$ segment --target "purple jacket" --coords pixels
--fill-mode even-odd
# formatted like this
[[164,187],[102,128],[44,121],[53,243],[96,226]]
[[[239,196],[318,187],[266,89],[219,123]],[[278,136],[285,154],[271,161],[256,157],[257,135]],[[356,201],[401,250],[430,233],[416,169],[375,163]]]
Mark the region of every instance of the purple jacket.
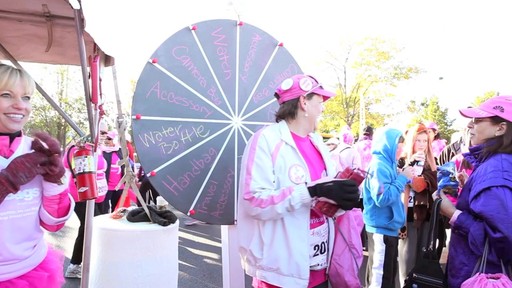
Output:
[[490,253],[487,260],[486,273],[497,273],[502,271],[499,259],[508,267],[512,262],[512,154],[496,154],[481,162],[480,158],[482,146],[474,146],[464,156],[474,167],[473,172],[464,186],[457,202],[456,208],[462,212],[453,224],[448,256],[447,271],[449,287],[460,287],[461,283],[470,277],[479,258],[482,255],[486,236],[489,240]]

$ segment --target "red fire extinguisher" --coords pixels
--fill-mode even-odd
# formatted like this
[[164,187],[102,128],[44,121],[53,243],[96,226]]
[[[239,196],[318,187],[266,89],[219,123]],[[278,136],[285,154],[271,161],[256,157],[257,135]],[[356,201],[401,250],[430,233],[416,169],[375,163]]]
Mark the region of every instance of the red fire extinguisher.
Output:
[[97,198],[98,194],[97,190],[96,175],[96,168],[94,156],[92,150],[85,145],[77,145],[77,149],[74,153],[73,157],[74,163],[74,169],[76,177],[76,184],[78,193],[78,197],[79,201],[89,200]]

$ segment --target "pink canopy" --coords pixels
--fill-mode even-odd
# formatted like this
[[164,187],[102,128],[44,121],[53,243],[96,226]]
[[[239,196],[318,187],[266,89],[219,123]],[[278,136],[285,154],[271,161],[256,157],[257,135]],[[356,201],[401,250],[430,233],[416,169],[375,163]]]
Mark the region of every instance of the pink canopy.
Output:
[[[80,9],[75,11],[67,0],[17,0],[15,1],[0,1],[0,43],[17,61],[54,64],[80,65],[80,49],[77,35],[82,32],[85,45],[85,55],[94,54],[95,44],[91,36],[83,30],[84,20]],[[76,31],[75,14],[79,16],[79,22],[82,27],[81,31]],[[105,65],[113,65],[113,58],[105,57]],[[11,60],[10,57],[0,52],[0,60]]]

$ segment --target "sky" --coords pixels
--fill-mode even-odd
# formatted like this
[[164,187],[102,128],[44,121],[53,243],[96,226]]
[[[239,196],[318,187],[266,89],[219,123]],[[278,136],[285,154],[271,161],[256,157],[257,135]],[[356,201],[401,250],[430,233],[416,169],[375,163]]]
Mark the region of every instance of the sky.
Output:
[[[464,123],[456,109],[470,105],[474,98],[490,91],[496,91],[503,95],[512,93],[511,69],[512,61],[509,13],[507,1],[476,1],[444,0],[419,1],[391,0],[387,1],[365,0],[350,1],[344,0],[319,0],[313,1],[291,0],[189,0],[180,2],[168,0],[123,1],[115,0],[82,1],[86,22],[86,29],[105,52],[115,58],[119,87],[122,94],[130,96],[130,80],[137,80],[146,61],[162,42],[179,30],[195,23],[213,19],[239,19],[263,30],[282,42],[305,72],[318,78],[328,86],[334,84],[332,69],[325,63],[326,51],[336,51],[342,42],[348,43],[355,42],[367,37],[377,37],[395,43],[397,47],[402,48],[402,57],[405,63],[418,66],[426,72],[415,79],[401,84],[395,92],[400,96],[420,99],[432,95],[439,95],[441,106],[449,108],[449,116],[457,120],[456,124]],[[121,7],[120,3],[129,3]]]

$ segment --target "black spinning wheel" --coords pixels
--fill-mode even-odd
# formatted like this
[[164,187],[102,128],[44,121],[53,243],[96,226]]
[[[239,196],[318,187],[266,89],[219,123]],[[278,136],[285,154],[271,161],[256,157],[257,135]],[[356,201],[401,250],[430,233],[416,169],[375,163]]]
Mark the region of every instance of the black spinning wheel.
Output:
[[302,71],[288,51],[272,36],[254,26],[233,20],[218,20],[201,22],[177,32],[160,45],[148,61],[138,80],[132,107],[134,142],[142,166],[150,177],[150,181],[160,194],[174,207],[180,211],[206,223],[227,225],[235,223],[238,183],[241,156],[249,138],[264,125],[274,122],[274,115],[279,105],[273,96],[275,88],[283,80]]

